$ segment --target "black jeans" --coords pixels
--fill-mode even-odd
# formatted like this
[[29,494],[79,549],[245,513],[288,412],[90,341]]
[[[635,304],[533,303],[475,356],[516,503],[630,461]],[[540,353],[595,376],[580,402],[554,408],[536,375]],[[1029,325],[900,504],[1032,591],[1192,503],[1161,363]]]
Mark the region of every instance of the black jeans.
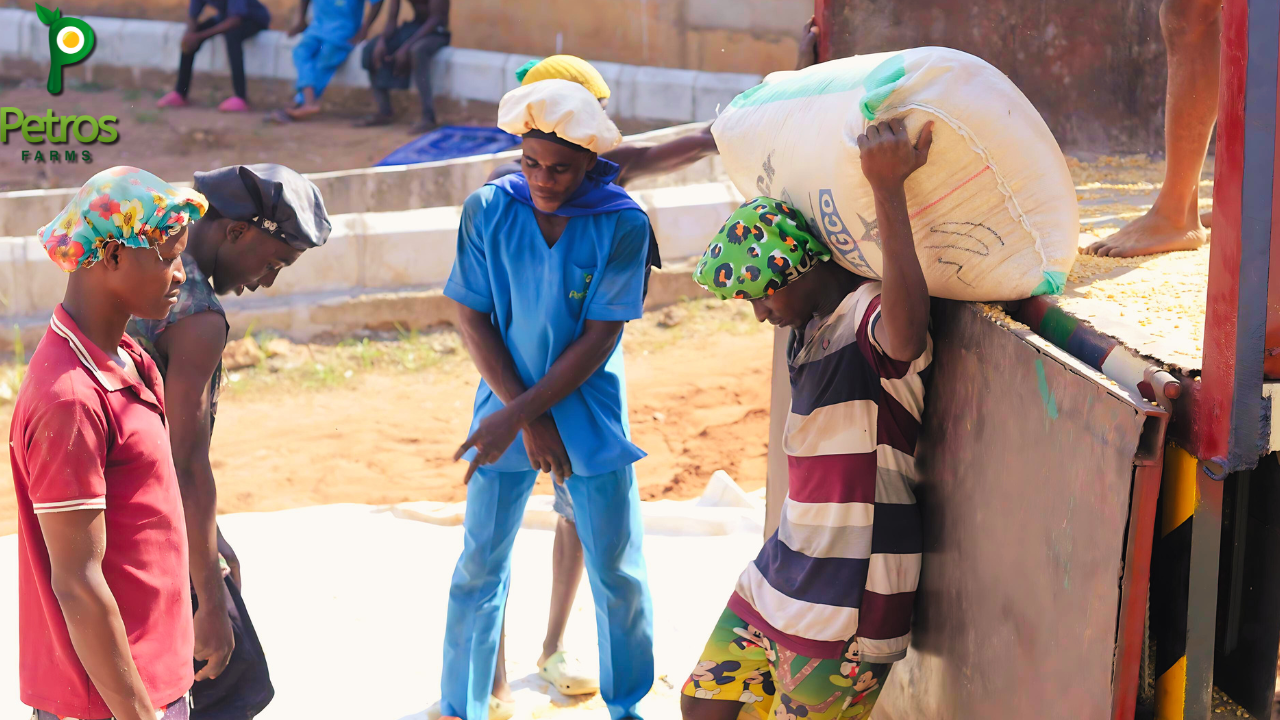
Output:
[[[362,67],[368,71],[375,100],[378,107],[378,114],[388,117],[393,113],[389,91],[393,89],[403,90],[408,89],[411,79],[419,95],[423,121],[436,122],[431,81],[431,63],[437,53],[450,44],[451,34],[442,27],[417,40],[411,48],[412,65],[410,73],[399,76],[391,64],[384,63],[376,70],[373,66],[373,55],[378,38],[371,39],[365,46],[362,53]],[[386,49],[388,53],[395,53],[422,27],[422,23],[412,22],[399,26],[387,40]]]
[[[229,576],[223,579],[226,592],[224,596],[232,626],[235,645],[228,665],[217,678],[196,682],[191,690],[191,703],[190,720],[247,720],[261,713],[274,697],[274,688],[270,679],[266,657],[239,591]],[[193,587],[192,594],[193,611],[199,606]],[[204,665],[204,661],[196,661],[193,668],[198,672]]]
[[[227,46],[227,53],[235,95],[243,99],[247,99],[246,81],[244,67],[243,42],[262,31],[264,27],[256,22],[247,18],[242,18],[241,24],[223,33]],[[182,54],[176,90],[184,99],[189,93],[195,56],[198,46],[194,52]],[[223,19],[211,18],[197,24],[197,31],[203,32],[218,24]]]

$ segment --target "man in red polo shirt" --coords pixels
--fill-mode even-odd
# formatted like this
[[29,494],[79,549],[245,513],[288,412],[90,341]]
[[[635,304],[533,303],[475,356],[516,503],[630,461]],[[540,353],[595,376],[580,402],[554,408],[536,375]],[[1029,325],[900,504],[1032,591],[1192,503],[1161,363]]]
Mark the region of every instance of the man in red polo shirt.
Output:
[[137,168],[119,167],[95,175],[65,209],[37,235],[52,259],[70,273],[66,293],[33,357],[17,399],[11,427],[11,460],[19,513],[20,696],[40,720],[67,718],[135,720],[180,720],[188,716],[187,693],[193,682],[193,636],[184,515],[166,426],[161,379],[154,363],[124,331],[130,316],[165,318],[185,278],[181,258],[189,225],[208,207],[198,192],[178,189]]

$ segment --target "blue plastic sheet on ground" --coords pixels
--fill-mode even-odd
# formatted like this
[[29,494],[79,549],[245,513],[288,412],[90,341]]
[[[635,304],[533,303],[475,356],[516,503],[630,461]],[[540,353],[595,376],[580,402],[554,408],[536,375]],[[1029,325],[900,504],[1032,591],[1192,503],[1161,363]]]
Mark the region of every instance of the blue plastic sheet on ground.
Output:
[[395,150],[375,166],[394,166],[446,160],[505,151],[519,144],[520,138],[493,127],[443,126],[421,136]]

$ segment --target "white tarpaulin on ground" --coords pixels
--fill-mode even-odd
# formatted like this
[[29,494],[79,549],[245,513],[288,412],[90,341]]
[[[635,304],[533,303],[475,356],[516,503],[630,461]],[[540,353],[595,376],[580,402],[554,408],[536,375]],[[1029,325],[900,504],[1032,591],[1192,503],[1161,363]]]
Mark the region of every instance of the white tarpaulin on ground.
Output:
[[[317,718],[418,719],[438,697],[448,585],[462,545],[461,505],[414,503],[391,509],[357,505],[336,505],[267,513],[221,516],[219,525],[241,558],[245,601],[267,654],[277,695],[260,719]],[[648,720],[679,718],[678,690],[697,658],[743,567],[755,556],[762,542],[763,503],[713,480],[703,501],[645,503],[645,550],[654,602],[657,682],[644,707]],[[508,668],[522,718],[542,717],[562,711],[581,717],[609,717],[599,697],[574,701],[553,692],[535,673],[549,607],[553,517],[548,496],[533,497],[514,550],[512,586],[506,628]],[[17,667],[17,536],[0,537],[0,717],[25,718],[30,714],[19,702]],[[590,588],[584,577],[567,632],[567,646],[587,667],[595,667],[597,647]]]

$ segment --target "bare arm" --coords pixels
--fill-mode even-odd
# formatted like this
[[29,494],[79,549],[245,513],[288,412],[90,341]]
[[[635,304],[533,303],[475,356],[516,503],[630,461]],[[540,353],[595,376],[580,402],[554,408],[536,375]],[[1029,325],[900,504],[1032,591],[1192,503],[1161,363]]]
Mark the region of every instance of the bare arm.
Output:
[[[488,315],[458,304],[458,323],[463,342],[485,382],[504,405],[510,408],[526,391],[526,387],[500,334]],[[478,455],[467,471],[464,482],[468,482],[476,467],[496,460],[514,440],[516,433],[523,429],[525,433],[524,444],[532,468],[552,475],[559,481],[572,474],[572,467],[557,427],[549,414],[544,411],[527,419],[518,419],[518,414],[503,409],[505,414],[517,423],[510,431],[510,437],[491,460],[481,461]],[[466,445],[457,452],[455,460],[460,459],[470,446]]]
[[604,321],[586,320],[582,334],[559,356],[542,379],[509,405],[516,408],[517,417],[524,422],[545,413],[579,387],[604,364],[612,353],[625,326],[623,321]]
[[926,163],[932,140],[932,123],[926,124],[917,142],[912,143],[901,120],[895,120],[869,127],[866,134],[858,138],[863,171],[873,190],[883,256],[883,283],[881,299],[881,320],[875,330],[876,340],[889,357],[902,362],[911,362],[923,354],[927,346],[930,301],[927,286],[915,249],[904,185],[907,177]]
[[238,16],[229,16],[221,22],[204,31],[193,33],[200,39],[207,39],[226,32],[237,27],[242,23],[243,19]]
[[395,32],[398,26],[398,18],[400,10],[400,4],[399,0],[383,0],[383,2],[389,2],[390,6],[388,9],[388,16],[381,33],[381,37],[388,41]]
[[101,565],[107,543],[104,510],[76,510],[62,513],[42,513],[37,516],[49,555],[52,587],[67,624],[72,645],[87,674],[115,717],[121,720],[154,720],[155,712],[131,654],[125,629],[118,605],[103,575]]
[[457,310],[460,332],[464,345],[485,382],[504,405],[509,405],[527,390],[515,366],[514,361],[499,332],[491,322],[490,316],[458,303]]
[[717,154],[718,150],[708,124],[698,132],[659,144],[627,143],[606,153],[602,157],[618,164],[621,171],[616,183],[623,186],[638,179],[673,173],[709,156]]
[[169,363],[164,385],[172,451],[181,492],[188,536],[191,575],[197,598],[198,611],[195,616],[195,659],[208,661],[197,676],[197,680],[217,677],[228,664],[235,643],[227,610],[219,558],[216,518],[217,492],[209,455],[211,433],[210,384],[225,345],[227,329],[224,317],[214,312],[202,312],[182,319],[168,327],[156,343],[169,356]]
[[820,28],[816,20],[816,16],[812,16],[802,29],[799,43],[796,70],[802,70],[818,63],[818,44]]
[[428,12],[426,20],[422,25],[402,47],[409,47],[419,40],[434,32],[437,28],[443,25],[447,26],[449,9],[449,0],[428,0]]
[[295,36],[305,31],[308,25],[307,16],[310,0],[300,0],[298,15],[295,25],[289,32],[289,36]]
[[[698,132],[660,144],[644,143],[626,143],[600,156],[620,166],[620,173],[615,183],[622,186],[639,179],[673,173],[707,157],[718,154],[718,150],[708,125]],[[504,176],[521,171],[519,162],[511,162],[499,166],[488,176],[487,183]]]
[[608,360],[625,325],[623,321],[600,321],[586,320],[583,332],[554,362],[544,377],[533,386],[512,400],[501,410],[487,417],[457,453],[454,460],[459,459],[473,446],[478,450],[468,472],[468,478],[477,466],[495,462],[512,443],[518,431],[533,420],[545,416],[549,409],[578,388]]
[[379,15],[383,5],[389,3],[398,3],[399,0],[382,0],[371,5],[366,12],[365,19],[358,33],[348,41],[353,45],[357,45],[365,40],[368,36],[369,31]]

